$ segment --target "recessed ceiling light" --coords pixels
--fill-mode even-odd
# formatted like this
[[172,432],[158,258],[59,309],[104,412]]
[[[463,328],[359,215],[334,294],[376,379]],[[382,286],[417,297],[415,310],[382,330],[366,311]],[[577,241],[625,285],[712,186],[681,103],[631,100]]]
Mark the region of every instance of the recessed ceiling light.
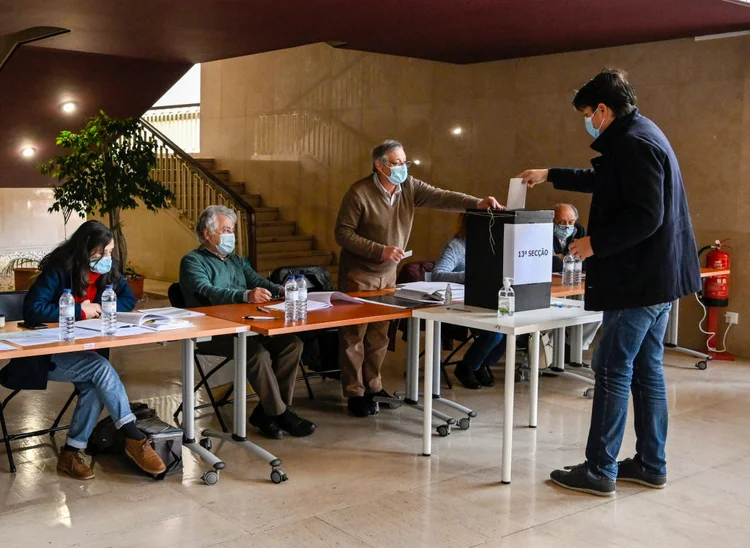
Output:
[[34,156],[37,150],[33,147],[26,147],[21,150],[21,155],[24,157],[29,158]]
[[65,113],[73,113],[77,108],[77,107],[76,103],[72,101],[67,101],[69,102],[65,102],[60,105],[60,109]]
[[418,159],[416,159],[412,162],[416,165],[420,165],[421,161]]
[[462,134],[462,130],[463,131],[461,127],[456,127],[451,130],[451,132],[452,134],[457,136]]

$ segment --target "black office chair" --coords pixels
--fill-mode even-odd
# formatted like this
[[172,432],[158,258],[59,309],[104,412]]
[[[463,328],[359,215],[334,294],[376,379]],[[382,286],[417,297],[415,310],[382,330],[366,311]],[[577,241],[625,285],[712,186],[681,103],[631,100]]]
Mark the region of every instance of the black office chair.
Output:
[[[53,423],[49,428],[30,432],[9,434],[4,413],[10,403],[21,390],[15,388],[0,404],[0,427],[2,431],[2,442],[4,443],[11,473],[15,473],[16,469],[12,452],[11,441],[48,434],[53,437],[55,432],[68,429],[67,425],[59,426],[63,416],[79,392],[74,390]],[[6,321],[17,321],[23,319],[23,301],[28,291],[10,291],[8,292],[0,292],[0,313],[5,316]]]
[[[338,364],[338,329],[326,329],[310,332],[304,332],[296,334],[304,345],[300,368],[310,401],[315,399],[310,382],[311,378],[327,378],[340,379],[341,370]],[[319,266],[286,266],[275,269],[268,278],[271,282],[282,286],[290,274],[303,274],[307,280],[309,292],[333,291],[333,283],[329,269]],[[334,367],[329,366],[331,362],[336,363]]]

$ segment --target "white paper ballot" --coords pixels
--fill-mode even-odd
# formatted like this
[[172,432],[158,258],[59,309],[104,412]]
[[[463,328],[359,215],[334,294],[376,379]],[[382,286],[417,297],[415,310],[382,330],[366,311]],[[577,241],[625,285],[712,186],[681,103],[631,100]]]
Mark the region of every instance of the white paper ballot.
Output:
[[511,178],[510,183],[508,197],[506,206],[508,210],[523,209],[525,205],[527,186],[523,184],[523,178]]
[[408,258],[412,256],[413,254],[413,250],[409,250],[404,252],[404,258]]

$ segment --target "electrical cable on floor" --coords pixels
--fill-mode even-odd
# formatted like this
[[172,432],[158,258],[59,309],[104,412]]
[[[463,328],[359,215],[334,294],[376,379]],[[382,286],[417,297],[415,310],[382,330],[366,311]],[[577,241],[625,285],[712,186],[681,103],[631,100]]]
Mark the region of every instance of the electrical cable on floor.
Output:
[[703,315],[702,319],[698,323],[699,330],[704,334],[709,336],[709,339],[707,339],[706,344],[707,349],[711,352],[722,353],[727,352],[726,341],[728,333],[733,324],[728,324],[723,337],[722,344],[723,348],[720,350],[711,347],[708,341],[712,337],[716,337],[717,334],[714,332],[710,332],[703,329],[703,324],[707,316],[707,308],[701,300],[698,293],[695,294],[696,299],[702,308],[703,310]]

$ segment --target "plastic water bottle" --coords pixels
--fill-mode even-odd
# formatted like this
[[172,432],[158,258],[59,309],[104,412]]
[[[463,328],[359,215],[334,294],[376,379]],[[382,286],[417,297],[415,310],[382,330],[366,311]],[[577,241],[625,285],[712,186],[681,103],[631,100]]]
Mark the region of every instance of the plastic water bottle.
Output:
[[299,274],[296,279],[296,283],[298,288],[297,317],[298,320],[307,320],[308,304],[308,286],[306,278],[303,274]]
[[574,268],[573,275],[573,285],[577,286],[582,283],[582,269],[583,261],[576,257],[575,258]]
[[297,306],[298,298],[298,288],[293,275],[289,275],[285,284],[285,322],[292,322],[298,320],[298,310]]
[[574,281],[575,273],[575,266],[576,258],[569,253],[564,257],[563,263],[562,282],[562,286],[571,286],[575,285]]
[[71,289],[64,289],[59,301],[59,326],[60,330],[59,339],[62,341],[70,341],[74,339],[75,327],[75,302]]
[[503,286],[498,293],[498,317],[503,316],[513,316],[515,309],[515,293],[511,285],[514,279],[507,277],[505,277],[503,281]]
[[101,300],[102,315],[101,316],[101,331],[102,335],[115,335],[117,328],[117,297],[112,285],[106,285],[105,290],[102,295]]

